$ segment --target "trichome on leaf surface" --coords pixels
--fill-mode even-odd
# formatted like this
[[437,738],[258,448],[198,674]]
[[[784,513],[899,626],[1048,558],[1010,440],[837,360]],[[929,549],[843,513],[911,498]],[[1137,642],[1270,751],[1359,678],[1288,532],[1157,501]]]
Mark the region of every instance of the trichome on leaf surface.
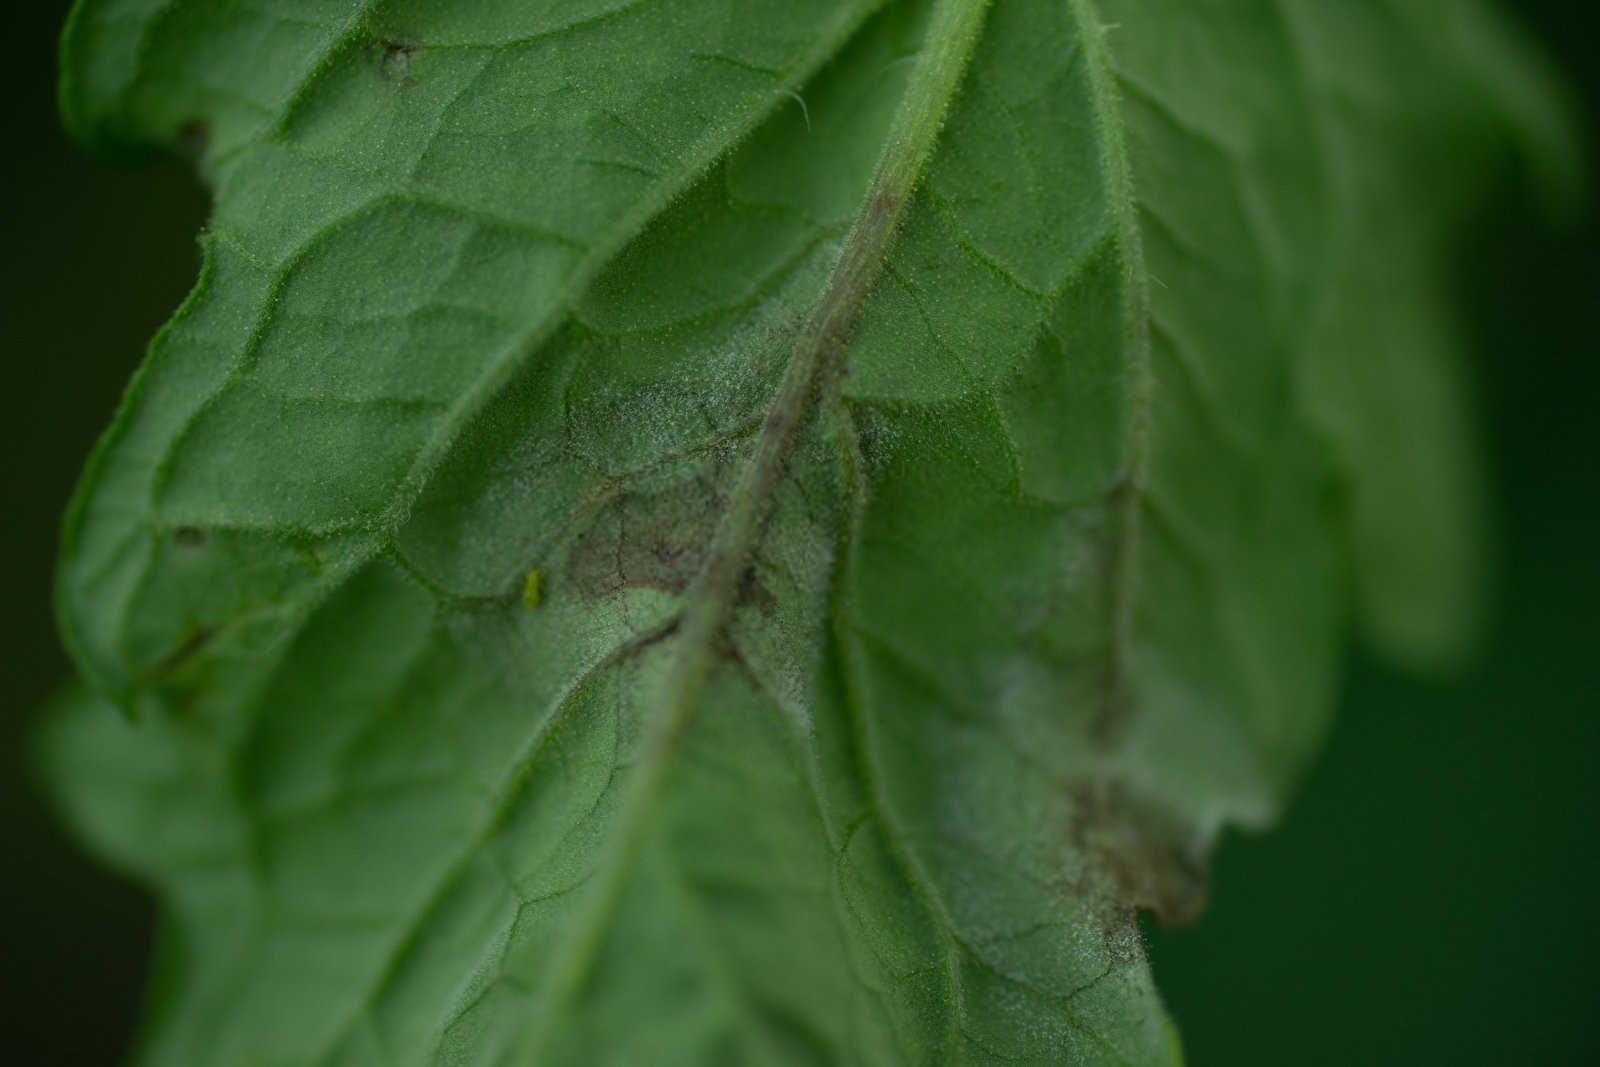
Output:
[[1176,1063],[1181,1051],[1141,953],[1136,908],[1181,920],[1201,907],[1207,853],[1222,826],[1269,824],[1325,732],[1341,642],[1352,616],[1384,647],[1423,665],[1460,657],[1478,613],[1479,501],[1447,299],[1451,242],[1509,143],[1552,171],[1564,166],[1561,126],[1537,68],[1487,8],[1469,0],[266,0],[258,4],[79,1],[64,37],[63,111],[78,136],[109,148],[186,147],[216,193],[198,286],[158,338],[89,465],[65,523],[58,612],[85,684],[61,699],[40,746],[64,812],[101,855],[157,892],[165,920],[139,1060],[154,1064]]

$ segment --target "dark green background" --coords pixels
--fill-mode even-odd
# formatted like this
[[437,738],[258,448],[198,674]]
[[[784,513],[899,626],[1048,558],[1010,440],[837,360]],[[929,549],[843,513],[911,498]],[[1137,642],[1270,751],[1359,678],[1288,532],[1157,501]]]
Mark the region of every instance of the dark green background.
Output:
[[[1493,640],[1469,676],[1440,683],[1409,678],[1356,651],[1332,741],[1278,833],[1225,839],[1215,862],[1213,906],[1193,929],[1149,932],[1156,973],[1183,1031],[1192,1064],[1600,1064],[1600,1002],[1590,975],[1600,951],[1594,905],[1600,862],[1593,829],[1600,802],[1600,330],[1600,256],[1594,220],[1558,230],[1525,215],[1511,174],[1503,211],[1464,245],[1460,283],[1501,512],[1501,591]],[[0,1057],[10,1063],[53,1065],[114,1063],[133,1029],[152,919],[148,899],[89,865],[56,830],[29,777],[23,744],[33,710],[69,670],[56,641],[48,604],[57,517],[87,451],[151,335],[193,282],[205,198],[187,169],[171,160],[119,171],[80,152],[61,134],[54,110],[54,41],[65,3],[8,4],[4,64],[6,224],[0,302],[7,380],[0,392],[5,570],[0,696],[0,951]],[[1590,58],[1598,21],[1583,0],[1530,0],[1517,6],[1564,64],[1588,115],[1600,112],[1600,80]]]

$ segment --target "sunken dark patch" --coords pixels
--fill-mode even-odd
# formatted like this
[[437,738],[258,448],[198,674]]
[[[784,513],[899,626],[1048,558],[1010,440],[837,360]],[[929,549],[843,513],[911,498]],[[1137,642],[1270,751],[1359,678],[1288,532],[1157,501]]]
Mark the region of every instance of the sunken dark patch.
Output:
[[651,587],[681,595],[704,567],[725,501],[711,483],[698,477],[658,491],[620,490],[576,539],[567,554],[563,577],[581,597],[597,598],[629,588]]
[[207,542],[205,532],[198,527],[189,525],[175,527],[172,533],[173,542],[177,547],[186,551],[198,551],[204,548]]

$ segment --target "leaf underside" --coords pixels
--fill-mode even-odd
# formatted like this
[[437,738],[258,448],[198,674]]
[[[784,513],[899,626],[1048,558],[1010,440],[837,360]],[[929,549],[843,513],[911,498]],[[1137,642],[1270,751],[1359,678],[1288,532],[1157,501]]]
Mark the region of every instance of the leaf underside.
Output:
[[64,634],[91,688],[63,699],[42,746],[67,815],[101,853],[158,890],[166,918],[140,1056],[159,1064],[1176,1062],[1180,1055],[1138,943],[1136,905],[1179,919],[1200,907],[1206,854],[1220,826],[1269,823],[1325,731],[1341,634],[1353,612],[1383,644],[1422,663],[1460,654],[1477,614],[1478,503],[1441,266],[1505,127],[1555,141],[1538,78],[1485,11],[1461,0],[916,0],[616,0],[186,3],[80,0],[65,35],[63,109],[78,135],[109,146],[194,144],[217,197],[197,289],[158,338],[88,469],[67,520],[58,596]]

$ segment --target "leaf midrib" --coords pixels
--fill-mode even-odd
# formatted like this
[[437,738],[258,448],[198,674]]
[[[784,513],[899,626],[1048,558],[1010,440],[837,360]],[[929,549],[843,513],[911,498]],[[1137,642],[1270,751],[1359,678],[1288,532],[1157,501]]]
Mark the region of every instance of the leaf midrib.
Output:
[[922,50],[859,212],[817,308],[798,340],[782,381],[714,539],[707,563],[685,596],[675,656],[659,704],[646,728],[643,751],[581,912],[548,969],[551,983],[544,1007],[519,1060],[538,1063],[558,1021],[585,984],[680,739],[689,723],[711,672],[715,643],[728,621],[738,581],[756,544],[769,500],[779,478],[796,429],[811,408],[824,368],[836,362],[860,309],[880,273],[977,42],[988,0],[936,0]]

